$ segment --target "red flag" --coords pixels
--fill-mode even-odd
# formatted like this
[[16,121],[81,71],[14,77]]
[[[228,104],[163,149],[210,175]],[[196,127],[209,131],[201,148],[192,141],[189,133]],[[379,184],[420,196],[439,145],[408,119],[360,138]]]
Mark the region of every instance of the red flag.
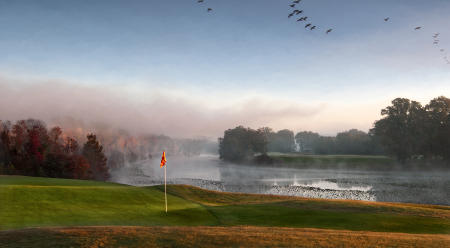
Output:
[[166,164],[167,160],[166,161],[165,151],[163,151],[162,157],[160,165],[160,169],[161,168]]

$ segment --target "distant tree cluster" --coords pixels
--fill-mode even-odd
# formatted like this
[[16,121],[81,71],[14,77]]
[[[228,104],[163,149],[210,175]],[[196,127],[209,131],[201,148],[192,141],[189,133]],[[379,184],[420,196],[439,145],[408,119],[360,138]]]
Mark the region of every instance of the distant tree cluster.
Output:
[[450,160],[450,99],[442,96],[430,101],[427,105],[423,106],[418,102],[403,98],[398,98],[392,101],[392,105],[385,108],[381,111],[383,118],[375,122],[374,127],[370,133],[379,140],[387,152],[402,161],[414,158],[422,158],[426,159],[435,158]]
[[255,153],[279,152],[283,153],[300,152],[304,154],[340,154],[367,155],[382,154],[383,151],[376,139],[365,132],[354,129],[344,132],[338,133],[336,137],[321,136],[317,133],[306,131],[299,132],[294,137],[294,132],[286,129],[275,132],[270,128],[266,127],[255,130],[241,126],[225,131],[224,137],[219,139],[219,151],[221,159],[233,162],[252,159]]
[[103,152],[103,148],[99,143],[95,135],[91,134],[87,135],[87,142],[80,148],[78,141],[70,137],[63,137],[61,128],[55,126],[49,130],[46,127],[45,123],[39,120],[29,119],[17,121],[14,125],[9,121],[0,121],[0,174],[10,174],[34,176],[82,179],[93,179],[103,181],[109,179],[109,171],[107,165],[107,160]]

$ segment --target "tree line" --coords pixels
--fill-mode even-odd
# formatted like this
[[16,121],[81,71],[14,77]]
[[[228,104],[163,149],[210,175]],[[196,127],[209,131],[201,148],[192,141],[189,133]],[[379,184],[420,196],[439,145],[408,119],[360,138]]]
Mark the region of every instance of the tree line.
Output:
[[304,154],[319,154],[321,155],[334,154],[375,155],[384,154],[380,144],[367,133],[354,129],[339,133],[335,136],[322,136],[317,133],[309,131],[301,131],[294,135],[293,131],[285,129],[276,132],[267,127],[256,129],[246,128],[241,125],[233,129],[226,130],[223,138],[219,138],[219,152],[221,159],[235,162],[252,159],[255,154],[266,154],[270,152],[288,153],[297,152]]
[[54,127],[48,130],[44,122],[33,119],[27,120],[20,120],[13,124],[9,121],[0,121],[0,174],[9,174],[33,176],[65,178],[82,179],[91,179],[103,181],[109,179],[109,170],[107,166],[107,159],[102,148],[95,134],[88,134],[86,143],[81,147],[76,139],[72,137],[64,137],[61,127]]
[[226,130],[223,137],[219,139],[219,153],[221,159],[235,162],[252,159],[256,153],[267,154],[267,152],[279,152],[283,153],[298,152],[305,154],[336,154],[359,155],[390,155],[402,162],[413,159],[434,159],[450,161],[450,99],[443,96],[434,99],[424,106],[417,102],[404,98],[393,99],[392,105],[381,110],[382,119],[375,121],[374,126],[368,133],[355,129],[339,133],[335,136],[322,136],[317,133],[309,131],[301,131],[294,135],[293,131],[285,129],[276,132],[266,126],[255,130],[241,126]]

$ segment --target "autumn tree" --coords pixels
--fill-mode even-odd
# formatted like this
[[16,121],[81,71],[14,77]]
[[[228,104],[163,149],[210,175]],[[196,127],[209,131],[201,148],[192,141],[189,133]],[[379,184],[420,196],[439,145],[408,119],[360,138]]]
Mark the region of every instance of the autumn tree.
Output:
[[107,159],[103,152],[103,148],[98,141],[96,135],[92,134],[87,134],[87,142],[84,144],[82,152],[83,157],[86,159],[90,166],[89,170],[95,180],[105,181],[110,178],[109,171],[107,165]]

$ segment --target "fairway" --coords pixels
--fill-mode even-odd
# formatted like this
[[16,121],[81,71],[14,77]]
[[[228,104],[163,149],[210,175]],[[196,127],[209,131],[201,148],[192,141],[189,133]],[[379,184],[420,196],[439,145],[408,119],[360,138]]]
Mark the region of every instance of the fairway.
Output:
[[76,180],[25,177],[19,176],[0,176],[0,226],[1,230],[0,243],[8,243],[13,233],[25,233],[31,239],[41,231],[57,239],[62,234],[54,229],[38,229],[30,231],[21,231],[17,229],[35,227],[110,226],[203,226],[197,231],[204,233],[197,237],[207,235],[215,229],[204,229],[204,226],[216,226],[228,227],[239,226],[293,228],[313,228],[335,230],[360,231],[420,234],[444,234],[436,237],[447,237],[450,232],[450,207],[445,206],[336,200],[310,199],[296,197],[227,193],[204,190],[192,186],[176,185],[168,186],[169,213],[164,213],[164,194],[162,186],[148,187],[136,187],[110,183]]

